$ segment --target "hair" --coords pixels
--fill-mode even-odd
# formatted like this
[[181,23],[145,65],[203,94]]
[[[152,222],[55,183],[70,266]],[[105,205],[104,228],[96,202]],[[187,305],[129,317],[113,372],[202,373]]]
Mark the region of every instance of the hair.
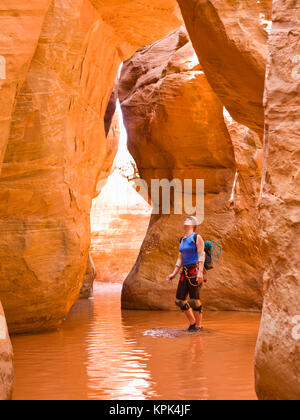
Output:
[[198,219],[197,221],[196,217],[190,216],[188,218],[187,216],[184,220],[184,222],[187,221],[191,221],[192,223],[194,232],[196,232],[198,228]]

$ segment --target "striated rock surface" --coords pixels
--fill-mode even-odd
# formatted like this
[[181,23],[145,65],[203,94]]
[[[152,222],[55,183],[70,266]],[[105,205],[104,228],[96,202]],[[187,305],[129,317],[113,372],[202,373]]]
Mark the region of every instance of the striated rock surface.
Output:
[[[255,202],[258,192],[261,169],[256,154],[261,145],[259,137],[247,128],[238,125],[231,120],[225,124],[222,104],[210,86],[200,65],[184,28],[180,28],[162,41],[141,49],[124,65],[121,77],[119,94],[129,137],[128,143],[129,149],[136,161],[142,178],[149,183],[152,178],[183,179],[205,179],[205,219],[199,230],[205,240],[217,240],[225,248],[222,260],[209,275],[209,282],[202,292],[205,308],[231,310],[260,310],[262,302],[262,265],[258,248],[257,221],[255,214]],[[182,215],[153,215],[138,260],[125,281],[122,294],[122,308],[176,309],[173,304],[176,285],[171,286],[165,282],[166,275],[172,271],[177,258],[179,239],[182,235]],[[237,168],[240,172],[233,191]]]
[[[15,332],[32,331],[58,327],[79,295],[87,263],[90,238],[89,213],[98,175],[106,155],[106,140],[104,128],[104,116],[119,63],[120,59],[116,49],[112,48],[117,41],[109,28],[100,20],[96,11],[86,2],[84,9],[82,1],[69,2],[55,1],[50,7],[45,20],[36,52],[17,102],[0,180],[0,251],[1,271],[0,294],[6,313],[10,329]],[[98,39],[107,39],[102,43],[98,44]],[[103,78],[108,84],[102,83]]]
[[3,310],[1,303],[0,304],[0,400],[7,400],[12,398],[13,386],[14,379],[13,360],[13,352],[7,328],[5,316]]
[[247,126],[262,135],[264,127],[263,94],[267,53],[267,41],[272,5],[272,0],[178,0],[189,34],[209,82],[234,119],[240,123]]
[[299,175],[300,157],[299,151],[300,131],[299,113],[300,109],[299,93],[300,89],[300,33],[299,29],[300,7],[298,2],[290,0],[278,0],[273,2],[273,26],[270,41],[270,64],[268,69],[265,95],[266,105],[266,122],[263,188],[260,209],[262,228],[263,249],[265,253],[264,302],[262,319],[256,352],[256,390],[260,399],[300,399],[300,274],[299,270],[300,226],[300,179]]
[[[166,15],[178,12],[175,1],[161,11],[148,7],[150,2],[143,2],[149,13],[144,17],[127,8],[128,2],[118,3],[119,8],[111,14],[96,8],[87,0],[53,0],[46,14],[32,60],[29,66],[18,96],[14,98],[15,107],[11,117],[11,127],[0,180],[0,295],[5,311],[10,330],[16,332],[38,331],[58,327],[79,295],[87,265],[90,242],[90,223],[89,216],[92,200],[97,194],[96,186],[103,173],[110,173],[106,165],[111,146],[105,135],[104,118],[120,63],[134,52],[136,43],[126,38],[125,33],[134,34],[139,45],[165,35],[180,23],[175,15],[166,21]],[[13,2],[5,2],[8,11],[14,10]],[[150,16],[156,29],[148,27]],[[114,7],[109,1],[100,4]]]
[[126,55],[128,59],[129,51],[133,54],[140,46],[149,44],[165,36],[175,28],[179,27],[182,22],[182,16],[176,0],[143,0],[90,0],[94,7],[99,11],[104,22],[113,28],[119,39],[123,41],[121,51]]
[[7,144],[10,129],[11,119],[11,115],[14,109],[16,101],[26,77],[29,66],[37,45],[45,15],[50,4],[50,0],[33,0],[29,2],[16,0],[10,1],[0,2],[0,25],[1,29],[0,44],[0,101],[1,105],[0,114],[0,174],[3,159]]
[[[0,171],[8,139],[12,116],[17,99],[27,75],[34,54],[37,47],[44,19],[50,5],[55,9],[63,6],[66,11],[73,3],[69,0],[55,1],[47,0],[32,0],[25,4],[20,0],[7,0],[0,7],[1,36],[0,41],[0,101],[2,105],[0,113],[0,125],[1,129],[0,140]],[[118,50],[121,60],[128,58],[136,49],[142,45],[148,44],[166,35],[173,29],[179,26],[183,20],[176,0],[166,0],[162,8],[159,1],[147,0],[136,2],[132,0],[103,1],[95,0],[82,0],[74,3],[74,9],[82,8],[80,12],[86,15],[91,3],[98,12],[98,16],[116,36],[118,40]]]

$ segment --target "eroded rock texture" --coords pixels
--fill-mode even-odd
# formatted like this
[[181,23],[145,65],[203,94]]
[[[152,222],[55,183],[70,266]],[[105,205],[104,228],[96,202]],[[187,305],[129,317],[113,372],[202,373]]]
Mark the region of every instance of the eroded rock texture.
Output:
[[0,304],[0,400],[7,400],[12,398],[13,384],[14,380],[13,361],[13,352],[7,328],[5,316],[3,310],[1,303]]
[[[0,294],[11,332],[38,331],[59,326],[78,297],[87,265],[90,240],[90,229],[89,216],[92,198],[97,194],[96,187],[107,161],[109,146],[105,133],[104,117],[120,63],[134,52],[137,44],[150,42],[165,35],[179,24],[175,0],[160,11],[149,6],[150,2],[141,2],[148,12],[143,19],[138,10],[128,9],[129,2],[99,2],[97,10],[88,0],[52,0],[45,17],[38,41],[30,48],[36,52],[26,72],[23,68],[24,84],[19,86],[19,95],[14,97],[15,107],[11,117],[11,126],[0,183]],[[9,15],[15,15],[14,2],[10,1],[4,3]],[[108,8],[119,5],[112,13],[104,11]],[[8,79],[15,79],[15,75],[9,72]],[[148,26],[150,18],[152,23],[150,32]],[[32,31],[32,23],[25,31]],[[130,39],[134,33],[136,41]],[[37,15],[42,16],[42,10]]]
[[262,135],[264,126],[263,96],[267,51],[267,43],[268,29],[272,5],[272,0],[178,0],[189,34],[209,82],[234,119],[240,123],[247,126]]
[[300,179],[299,174],[300,156],[299,152],[300,130],[299,114],[300,108],[300,73],[299,68],[300,34],[299,30],[300,8],[299,2],[291,0],[278,0],[273,2],[273,26],[270,41],[270,63],[267,75],[266,97],[266,127],[263,193],[260,207],[262,224],[263,248],[265,252],[264,303],[261,326],[256,353],[256,388],[260,399],[300,399],[300,277],[299,272],[300,224]]
[[122,48],[126,56],[130,50],[133,54],[140,46],[149,44],[166,35],[173,29],[179,26],[182,22],[182,17],[176,0],[143,0],[90,0],[94,7],[99,11],[104,22],[113,27],[116,34],[123,44]]
[[[0,243],[1,277],[0,293],[11,330],[19,332],[57,327],[78,296],[87,262],[89,242],[89,213],[98,173],[105,156],[106,145],[103,120],[110,93],[102,81],[111,79],[111,72],[117,72],[120,58],[113,44],[117,42],[110,30],[100,21],[96,11],[87,4],[81,10],[82,2],[55,1],[50,7],[45,20],[36,52],[17,102],[0,182],[1,190],[0,217],[1,235]],[[102,44],[96,46],[96,40],[108,38],[112,45]]]
[[[259,189],[260,171],[258,153],[262,146],[259,137],[247,128],[240,126],[229,118],[228,128],[224,121],[222,104],[210,86],[197,58],[184,28],[180,28],[163,40],[140,50],[124,65],[120,83],[120,96],[125,122],[129,135],[129,149],[136,161],[142,178],[149,182],[153,178],[182,179],[205,179],[205,219],[199,230],[205,240],[215,239],[224,246],[223,260],[209,277],[209,282],[202,293],[205,306],[212,309],[257,310],[261,307],[262,293],[262,267],[257,240],[257,218],[255,214],[255,202]],[[122,298],[123,308],[177,309],[173,304],[176,285],[170,286],[164,279],[173,270],[177,257],[182,219],[181,215],[153,215],[138,260],[124,283]],[[232,192],[237,168],[240,172],[233,197]]]
[[0,9],[0,25],[1,29],[0,44],[0,101],[1,105],[0,114],[0,174],[2,162],[7,144],[11,121],[11,116],[18,96],[25,79],[32,58],[36,48],[44,18],[51,0],[33,0],[29,2],[25,2],[21,0],[1,2]]

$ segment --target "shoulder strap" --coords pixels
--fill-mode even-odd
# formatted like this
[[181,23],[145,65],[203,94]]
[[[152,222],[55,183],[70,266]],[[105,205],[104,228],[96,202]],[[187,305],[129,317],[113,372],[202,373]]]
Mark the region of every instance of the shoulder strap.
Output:
[[197,243],[197,239],[198,235],[195,231],[194,235],[193,240],[196,245]]
[[[193,241],[196,245],[197,243],[197,237],[198,235],[195,231],[193,238]],[[181,242],[184,237],[181,237],[180,240],[180,245],[181,243]]]

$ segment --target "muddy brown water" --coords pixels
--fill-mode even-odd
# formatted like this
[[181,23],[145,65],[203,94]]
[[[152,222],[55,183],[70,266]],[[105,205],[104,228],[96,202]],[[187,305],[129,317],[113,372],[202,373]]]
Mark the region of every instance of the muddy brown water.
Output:
[[229,399],[256,399],[254,388],[253,357],[260,318],[260,314],[205,312],[205,330],[200,333],[186,333],[186,320],[180,312],[133,311],[121,311],[120,306],[121,285],[113,284],[97,284],[95,288],[95,300],[80,301],[75,305],[63,327],[58,331],[46,334],[17,336],[12,338],[15,355],[15,384],[14,399],[30,400],[49,399],[81,399],[106,399],[110,400],[127,399],[132,400],[139,399],[202,399],[206,400]]

